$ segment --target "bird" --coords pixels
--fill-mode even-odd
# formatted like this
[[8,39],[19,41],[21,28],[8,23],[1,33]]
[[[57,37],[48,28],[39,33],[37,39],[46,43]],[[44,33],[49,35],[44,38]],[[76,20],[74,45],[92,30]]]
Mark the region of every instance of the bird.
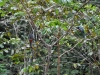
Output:
[[76,27],[78,30],[79,35],[85,38],[85,32],[83,27],[82,26],[78,26]]
[[31,49],[32,47],[32,43],[34,39],[34,36],[31,32],[29,35],[29,42]]

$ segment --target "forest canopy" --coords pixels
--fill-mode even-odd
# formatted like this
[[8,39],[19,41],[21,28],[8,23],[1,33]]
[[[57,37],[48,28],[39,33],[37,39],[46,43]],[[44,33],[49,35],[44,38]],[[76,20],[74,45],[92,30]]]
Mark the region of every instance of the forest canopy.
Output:
[[100,1],[98,0],[0,0],[0,75],[100,75],[100,24]]

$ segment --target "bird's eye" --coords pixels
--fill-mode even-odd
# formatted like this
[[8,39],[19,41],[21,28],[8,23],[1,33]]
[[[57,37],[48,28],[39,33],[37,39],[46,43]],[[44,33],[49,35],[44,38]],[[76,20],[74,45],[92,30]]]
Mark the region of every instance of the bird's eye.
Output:
[[79,27],[75,27],[78,29],[79,29]]

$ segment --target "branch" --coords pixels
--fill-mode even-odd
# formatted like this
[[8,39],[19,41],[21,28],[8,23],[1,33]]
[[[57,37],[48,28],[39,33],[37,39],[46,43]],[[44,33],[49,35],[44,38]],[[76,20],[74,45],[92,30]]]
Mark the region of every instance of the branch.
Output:
[[41,40],[44,44],[47,48],[48,47],[51,46],[45,42],[42,38],[42,35],[38,32],[38,28],[36,26],[33,21],[33,19],[25,5],[23,4],[22,0],[20,0],[21,3],[23,7],[26,11],[26,12],[28,15],[28,17],[30,21],[30,23],[35,31],[36,31],[38,36],[39,36]]
[[[62,35],[61,37],[51,44],[51,46],[55,45],[58,41],[62,39],[66,34],[67,36],[70,30],[71,30],[74,25],[73,23],[71,26],[67,31],[67,33]],[[73,15],[75,16],[78,12],[78,11],[84,7],[90,0],[86,1],[76,12],[77,13]],[[73,22],[73,21],[72,20],[72,22]]]
[[60,57],[61,57],[68,52],[72,51],[77,45],[83,41],[83,39],[80,41],[71,48],[70,50],[66,51],[59,56]]
[[68,35],[69,31],[71,30],[74,25],[73,23],[70,28],[66,31],[66,33],[61,36],[61,37],[51,44],[51,46],[53,46],[60,40],[66,35]]
[[90,0],[86,1],[77,11],[77,12],[81,9],[88,3],[89,3]]

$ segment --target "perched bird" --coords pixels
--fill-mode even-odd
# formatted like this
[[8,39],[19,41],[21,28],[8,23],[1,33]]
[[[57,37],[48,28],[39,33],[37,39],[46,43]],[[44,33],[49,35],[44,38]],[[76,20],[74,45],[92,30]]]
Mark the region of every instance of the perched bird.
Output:
[[80,36],[84,37],[85,39],[85,32],[83,27],[82,26],[78,26],[75,28],[77,28],[79,32],[78,32]]
[[84,28],[81,26],[77,26],[76,28],[83,33],[84,33]]
[[32,47],[32,43],[34,39],[34,36],[31,32],[29,35],[29,39],[30,47]]

